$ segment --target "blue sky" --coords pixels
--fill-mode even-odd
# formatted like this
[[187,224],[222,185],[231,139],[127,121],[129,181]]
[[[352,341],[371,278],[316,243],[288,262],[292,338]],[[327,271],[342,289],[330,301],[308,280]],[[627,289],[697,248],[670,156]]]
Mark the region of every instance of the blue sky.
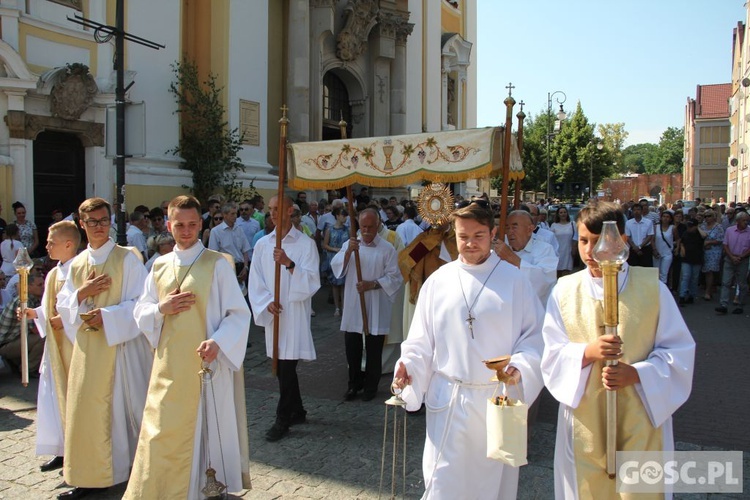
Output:
[[508,81],[514,84],[513,96],[518,101],[524,100],[526,115],[536,115],[547,110],[547,93],[562,90],[566,95],[565,110],[574,110],[579,100],[588,119],[598,124],[624,122],[629,135],[626,145],[648,142],[657,143],[662,132],[669,126],[683,127],[686,99],[694,98],[697,84],[731,83],[732,30],[746,17],[744,0],[482,0],[478,0],[478,38],[474,53],[478,66],[478,126],[500,125],[504,121],[505,111],[502,102],[507,95]]

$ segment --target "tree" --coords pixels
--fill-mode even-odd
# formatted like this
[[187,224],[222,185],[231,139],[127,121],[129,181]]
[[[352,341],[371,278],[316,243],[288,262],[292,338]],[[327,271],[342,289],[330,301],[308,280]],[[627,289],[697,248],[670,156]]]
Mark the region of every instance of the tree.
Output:
[[192,61],[186,60],[172,64],[175,81],[170,83],[169,92],[175,96],[177,108],[181,121],[181,134],[179,145],[168,152],[180,156],[183,161],[180,167],[192,172],[193,185],[189,189],[199,200],[204,201],[219,188],[231,199],[243,199],[247,193],[255,191],[251,181],[249,188],[244,188],[242,182],[237,181],[238,172],[244,172],[244,166],[237,153],[242,149],[242,138],[237,129],[229,129],[228,123],[225,119],[225,110],[221,100],[222,89],[217,87],[215,75],[209,74],[205,81],[200,82],[197,66]]
[[625,129],[625,124],[621,122],[620,123],[598,124],[597,130],[603,142],[605,148],[609,153],[613,164],[622,168],[623,154],[624,144],[629,134]]
[[659,148],[657,162],[652,172],[647,169],[647,173],[661,173],[668,174],[681,172],[682,168],[684,149],[684,128],[669,127],[661,136],[658,147]]
[[619,172],[623,174],[630,172],[641,174],[646,173],[648,169],[652,169],[651,165],[655,165],[658,161],[659,148],[656,144],[648,143],[643,143],[629,146],[623,150],[621,159]]

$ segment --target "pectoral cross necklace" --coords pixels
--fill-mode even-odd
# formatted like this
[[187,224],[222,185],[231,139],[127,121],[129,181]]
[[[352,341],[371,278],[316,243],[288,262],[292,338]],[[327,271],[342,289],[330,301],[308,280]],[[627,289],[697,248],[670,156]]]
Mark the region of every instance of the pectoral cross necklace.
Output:
[[477,318],[473,316],[473,309],[476,305],[478,300],[485,288],[488,281],[501,261],[500,259],[498,261],[485,279],[481,287],[470,306],[461,280],[461,270],[458,271],[458,276],[463,298],[468,311],[468,316],[465,321],[467,322],[472,339],[474,340],[473,323]]

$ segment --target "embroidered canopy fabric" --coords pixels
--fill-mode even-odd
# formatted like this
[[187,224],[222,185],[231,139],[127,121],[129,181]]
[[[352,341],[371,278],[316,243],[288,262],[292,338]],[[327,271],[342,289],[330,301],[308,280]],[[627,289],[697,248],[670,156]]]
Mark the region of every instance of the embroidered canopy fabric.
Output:
[[[364,138],[291,144],[288,178],[291,189],[333,189],[358,183],[374,187],[397,187],[424,180],[436,182],[455,182],[486,177],[501,167],[502,143],[502,127],[450,131],[386,137]],[[513,140],[515,155],[520,166],[520,158]]]

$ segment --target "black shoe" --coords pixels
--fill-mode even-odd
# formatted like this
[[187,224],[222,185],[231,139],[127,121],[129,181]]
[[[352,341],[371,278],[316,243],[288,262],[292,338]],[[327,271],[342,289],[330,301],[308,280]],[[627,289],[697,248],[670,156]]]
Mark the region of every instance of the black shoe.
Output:
[[743,308],[739,307],[738,307],[734,309],[733,308],[732,314],[740,315],[744,313]]
[[688,297],[686,301],[687,304],[693,304],[694,302],[694,297],[690,296],[692,297]]
[[369,401],[373,400],[376,397],[377,393],[378,392],[364,392],[362,396],[362,400],[366,402]]
[[302,424],[306,423],[306,416],[307,412],[303,410],[302,412],[298,413],[293,413],[290,418],[289,424],[290,426]]
[[345,401],[351,401],[355,399],[357,395],[357,390],[356,390],[352,388],[347,390],[344,396]]
[[54,470],[61,468],[64,464],[64,460],[62,456],[56,456],[40,466],[40,470],[43,472]]
[[265,439],[269,442],[275,442],[281,439],[289,433],[289,426],[277,422],[266,432]]
[[108,489],[106,488],[88,488],[76,487],[71,490],[69,490],[58,495],[57,498],[61,500],[71,500],[75,499],[82,498],[91,494],[99,493]]
[[726,314],[728,311],[727,307],[723,306],[716,307],[715,310],[717,313],[722,314]]

